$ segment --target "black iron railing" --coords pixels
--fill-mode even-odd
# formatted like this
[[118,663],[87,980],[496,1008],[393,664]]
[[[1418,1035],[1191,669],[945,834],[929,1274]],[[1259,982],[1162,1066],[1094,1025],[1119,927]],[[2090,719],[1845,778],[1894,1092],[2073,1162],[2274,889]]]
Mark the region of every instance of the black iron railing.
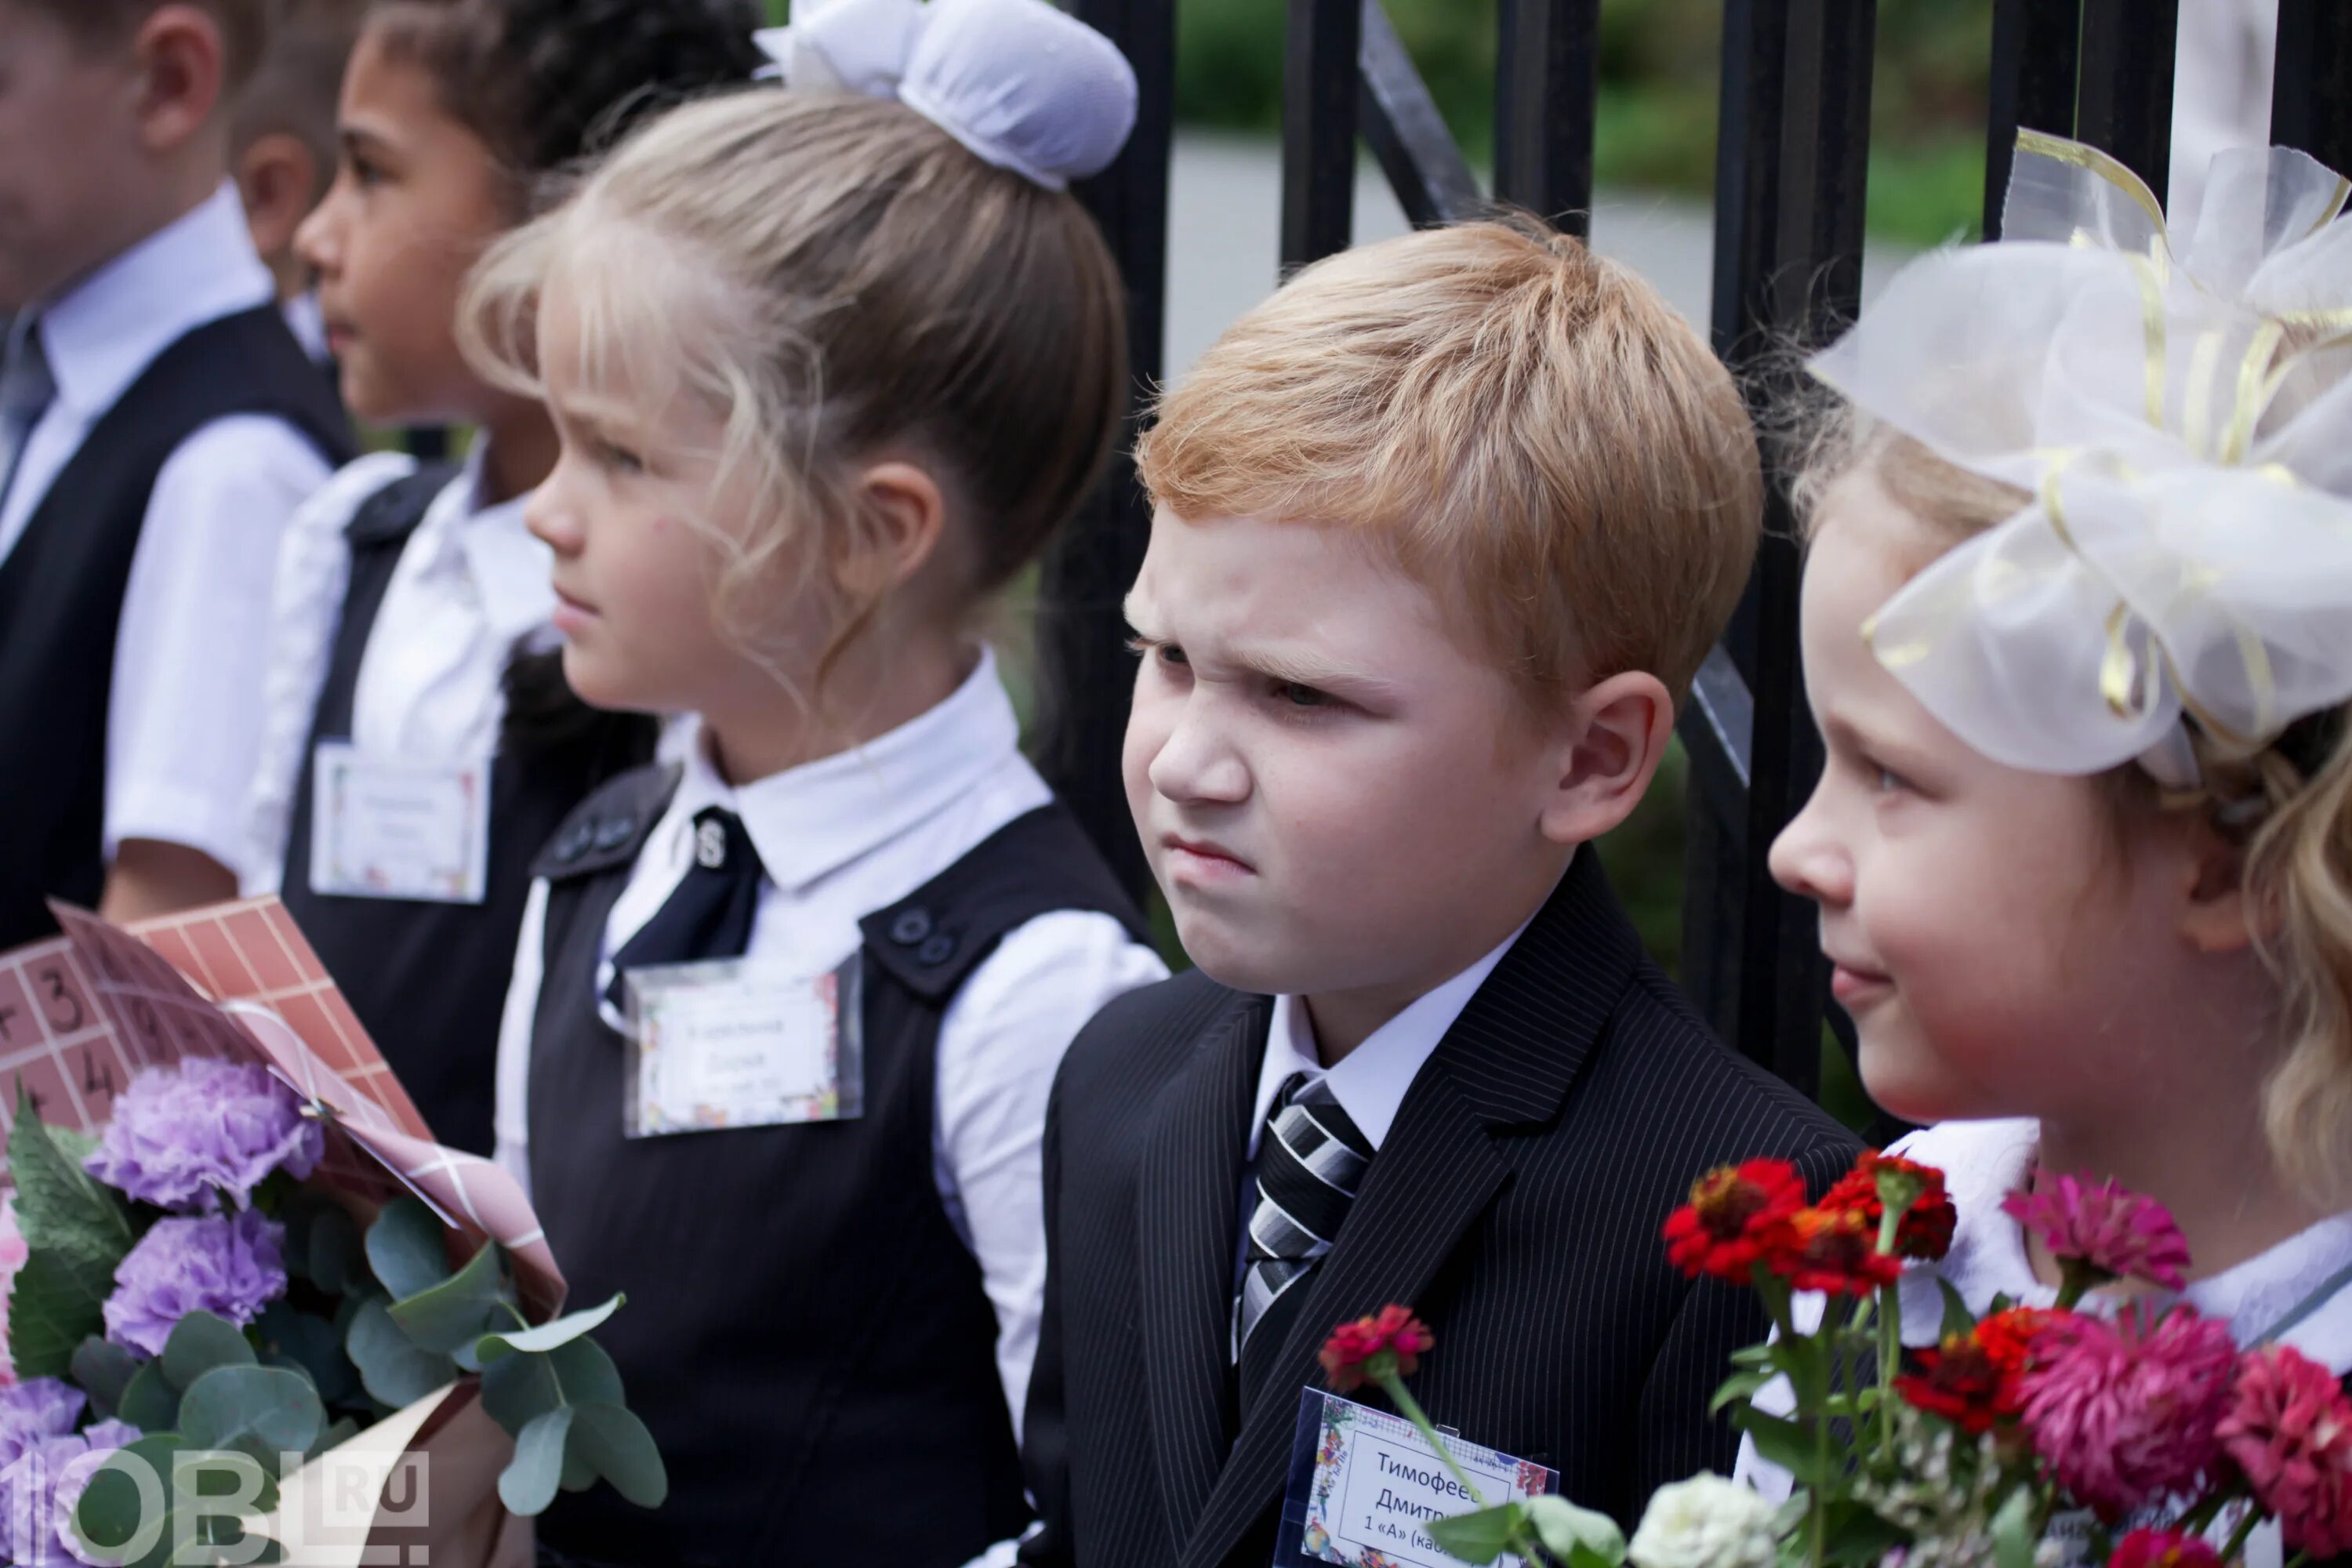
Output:
[[[1764,856],[1818,777],[1821,752],[1803,694],[1796,640],[1799,553],[1789,531],[1783,455],[1768,450],[1770,533],[1730,629],[1702,671],[1677,728],[1691,757],[1682,978],[1718,1031],[1791,1083],[1816,1090],[1823,1020],[1846,1037],[1843,1016],[1828,1005],[1811,910],[1771,883]],[[1855,312],[1859,298],[1875,0],[1726,0],[1717,176],[1712,340],[1757,397],[1767,397],[1781,344],[1824,341]],[[1488,204],[1376,0],[1288,0],[1280,261],[1286,272],[1349,244],[1358,137],[1370,146],[1412,223],[1454,222]],[[2074,135],[2105,149],[2163,192],[2168,174],[2178,0],[1994,0],[1984,231],[1995,236],[2017,128]],[[1144,878],[1117,771],[1130,680],[1118,605],[1141,556],[1149,522],[1130,469],[1121,466],[1048,563],[1045,581],[1045,771],[1137,889]],[[1580,235],[1589,217],[1597,90],[1598,0],[1501,0],[1495,198],[1530,209]],[[1174,0],[1073,0],[1076,10],[1126,47],[1142,79],[1143,121],[1121,161],[1084,192],[1128,271],[1139,395],[1160,376]],[[2272,135],[2341,170],[2352,168],[2352,2],[2281,0]]]

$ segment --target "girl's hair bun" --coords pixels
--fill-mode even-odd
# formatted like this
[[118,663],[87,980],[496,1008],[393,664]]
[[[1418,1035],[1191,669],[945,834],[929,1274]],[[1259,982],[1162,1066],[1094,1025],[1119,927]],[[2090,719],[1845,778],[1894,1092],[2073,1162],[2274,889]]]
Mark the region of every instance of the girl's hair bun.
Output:
[[802,0],[794,25],[758,35],[788,85],[896,99],[934,122],[982,159],[1052,190],[1101,171],[1116,158],[1134,126],[1138,89],[1132,68],[1109,38],[1045,0],[834,0],[828,5]]

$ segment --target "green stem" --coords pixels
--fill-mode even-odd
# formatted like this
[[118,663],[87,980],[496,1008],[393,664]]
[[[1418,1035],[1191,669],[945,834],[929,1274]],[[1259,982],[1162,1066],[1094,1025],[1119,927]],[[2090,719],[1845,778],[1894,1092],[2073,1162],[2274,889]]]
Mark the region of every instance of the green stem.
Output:
[[1877,1407],[1874,1415],[1877,1428],[1879,1456],[1883,1461],[1893,1461],[1892,1381],[1899,1370],[1901,1349],[1900,1283],[1881,1287],[1878,1331]]
[[2225,1564],[2238,1561],[2252,1531],[2263,1518],[2263,1510],[2250,1506],[2244,1516],[2234,1528],[2227,1540],[2221,1555]]
[[1375,1379],[1398,1409],[1416,1428],[1480,1510],[1487,1507],[1476,1486],[1458,1464],[1448,1445],[1426,1415],[1404,1387],[1401,1378],[1391,1373],[1386,1375],[1375,1374]]

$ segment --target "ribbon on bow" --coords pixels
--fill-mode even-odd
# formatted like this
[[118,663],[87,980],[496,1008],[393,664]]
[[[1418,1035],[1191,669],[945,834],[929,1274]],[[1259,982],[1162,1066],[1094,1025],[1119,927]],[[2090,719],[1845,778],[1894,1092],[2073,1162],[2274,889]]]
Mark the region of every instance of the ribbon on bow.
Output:
[[1121,150],[1135,122],[1138,89],[1132,68],[1110,39],[1045,0],[796,0],[792,25],[754,33],[755,41],[774,65],[762,72],[794,89],[843,91],[900,101],[936,124],[983,160],[1056,192],[1107,167]]
[[1810,363],[1813,374],[1869,414],[1961,468],[2017,487],[2032,499],[2015,516],[1933,562],[1864,628],[1880,659],[1948,729],[2004,765],[2055,773],[2093,773],[2134,760],[2175,789],[2200,783],[2183,715],[2225,743],[2252,751],[2298,718],[2352,700],[2352,224],[2336,224],[2352,184],[2291,149],[2222,154],[2194,235],[2178,247],[2146,184],[2095,148],[2021,132],[2000,243],[1926,256],[1905,268],[1853,329]]

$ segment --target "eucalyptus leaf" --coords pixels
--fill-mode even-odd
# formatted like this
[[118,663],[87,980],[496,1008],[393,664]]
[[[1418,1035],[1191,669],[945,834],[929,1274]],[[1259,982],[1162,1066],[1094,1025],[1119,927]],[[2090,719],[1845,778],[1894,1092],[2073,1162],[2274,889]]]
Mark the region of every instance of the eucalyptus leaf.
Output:
[[[215,1449],[237,1447],[257,1455],[284,1452],[307,1453],[326,1425],[326,1413],[307,1376],[285,1369],[255,1365],[221,1365],[203,1373],[183,1394],[179,1414],[180,1433],[194,1447]],[[258,1447],[249,1447],[240,1440],[248,1438]]]
[[1620,1527],[1606,1514],[1580,1508],[1559,1496],[1539,1496],[1527,1500],[1523,1506],[1528,1519],[1547,1551],[1564,1560],[1572,1559],[1580,1549],[1614,1568],[1625,1562],[1626,1540]]
[[403,1407],[456,1380],[457,1369],[448,1357],[433,1353],[415,1344],[392,1319],[382,1298],[372,1298],[355,1313],[343,1344],[367,1394],[393,1409]]
[[561,1317],[533,1328],[483,1335],[477,1352],[484,1367],[512,1352],[549,1352],[597,1329],[625,1302],[625,1295],[616,1295],[601,1305]]
[[69,1363],[70,1380],[87,1394],[97,1415],[103,1418],[115,1418],[127,1386],[139,1369],[139,1363],[127,1349],[95,1335],[85,1338],[76,1350]]
[[517,1436],[514,1458],[499,1477],[498,1489],[501,1501],[511,1513],[528,1518],[544,1511],[558,1492],[563,1470],[565,1447],[578,1407],[562,1405],[532,1418]]
[[635,1415],[617,1404],[597,1402],[576,1405],[570,1444],[629,1501],[646,1509],[658,1509],[667,1498],[668,1487],[666,1468],[650,1433]]
[[424,1349],[446,1356],[481,1338],[499,1300],[502,1278],[498,1248],[486,1243],[458,1273],[424,1290],[394,1300],[388,1315],[412,1341]]
[[321,1290],[338,1296],[364,1286],[369,1276],[369,1260],[357,1223],[351,1215],[337,1205],[326,1205],[310,1211],[305,1255],[310,1276]]
[[149,1435],[173,1431],[178,1424],[179,1392],[167,1382],[160,1363],[152,1360],[142,1365],[124,1389],[119,1414],[121,1419]]
[[173,1456],[185,1447],[178,1435],[166,1433],[145,1436],[111,1454],[94,1470],[71,1518],[72,1529],[98,1560],[115,1562],[145,1527],[153,1529],[153,1540],[147,1551],[130,1560],[130,1568],[162,1568],[173,1551],[167,1521]]
[[269,1304],[256,1325],[267,1351],[307,1371],[325,1405],[332,1405],[352,1398],[359,1390],[358,1373],[342,1350],[341,1338],[326,1319],[298,1310],[282,1300]]
[[188,1312],[172,1330],[160,1361],[165,1379],[184,1394],[202,1376],[218,1366],[256,1364],[258,1358],[240,1329],[211,1312],[200,1310]]
[[1500,1506],[1423,1521],[1423,1526],[1442,1549],[1454,1557],[1475,1565],[1492,1563],[1506,1551],[1515,1534],[1525,1522],[1524,1511],[1518,1503],[1507,1503]]
[[625,1404],[620,1376],[610,1357],[593,1339],[579,1337],[545,1354],[516,1352],[487,1366],[483,1374],[482,1406],[512,1436],[535,1415],[563,1404]]
[[365,1235],[365,1256],[377,1279],[395,1300],[405,1300],[446,1280],[451,1273],[446,1256],[446,1231],[438,1217],[420,1201],[404,1195],[385,1205]]
[[560,1486],[563,1490],[575,1493],[589,1490],[602,1479],[597,1469],[580,1451],[580,1444],[575,1440],[566,1444]]

